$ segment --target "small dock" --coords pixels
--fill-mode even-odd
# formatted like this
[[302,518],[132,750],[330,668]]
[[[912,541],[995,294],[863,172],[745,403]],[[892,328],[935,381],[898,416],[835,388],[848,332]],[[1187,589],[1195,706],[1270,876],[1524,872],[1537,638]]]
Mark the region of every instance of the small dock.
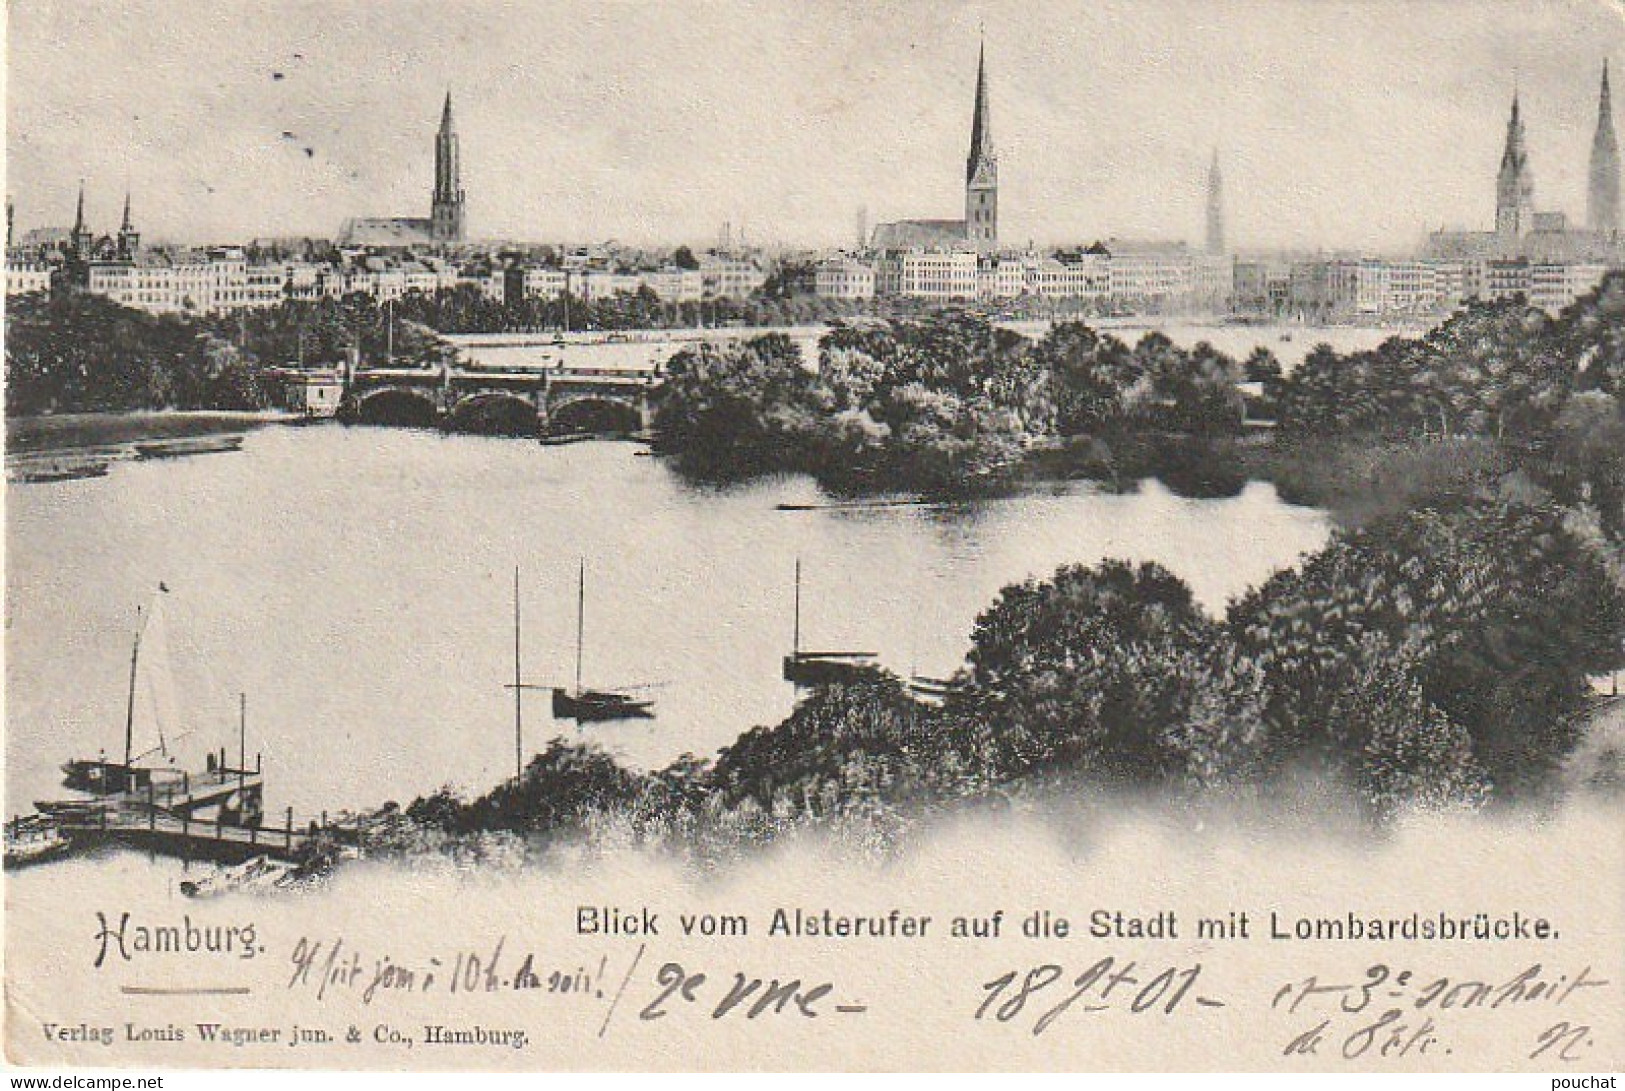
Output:
[[215,819],[195,819],[185,812],[178,814],[127,802],[122,805],[57,818],[56,829],[79,850],[108,845],[120,845],[186,860],[197,860],[233,864],[262,856],[291,863],[312,843],[321,840],[353,845],[359,839],[356,828],[316,821],[296,827],[290,808],[280,826],[239,826]]
[[361,840],[355,817],[330,823],[325,812],[318,818],[296,821],[291,807],[268,823],[262,809],[264,782],[259,762],[233,769],[222,754],[202,773],[182,772],[162,780],[149,777],[130,790],[107,795],[39,804],[40,813],[14,819],[6,826],[8,866],[21,866],[114,844],[181,859],[235,864],[259,857],[292,863],[315,842],[354,846]]

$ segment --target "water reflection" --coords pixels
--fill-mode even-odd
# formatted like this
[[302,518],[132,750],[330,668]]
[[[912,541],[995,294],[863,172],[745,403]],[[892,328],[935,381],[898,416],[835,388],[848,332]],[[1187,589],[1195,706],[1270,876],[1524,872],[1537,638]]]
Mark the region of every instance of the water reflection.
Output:
[[808,478],[783,476],[723,488],[682,481],[631,443],[589,443],[552,447],[512,439],[334,426],[253,431],[232,455],[118,463],[102,481],[69,481],[8,489],[8,786],[15,810],[59,793],[57,765],[69,756],[119,746],[133,609],[161,579],[171,588],[177,679],[198,733],[235,746],[236,692],[249,694],[249,749],[265,751],[268,809],[309,813],[408,798],[446,783],[482,788],[512,770],[512,570],[521,566],[525,601],[524,670],[527,680],[562,685],[574,677],[577,558],[589,563],[585,675],[603,685],[660,682],[656,720],[580,728],[552,720],[545,696],[524,706],[529,747],[580,730],[638,765],[661,764],[683,752],[710,753],[752,726],[781,720],[794,700],[779,663],[791,643],[795,560],[804,563],[802,630],[827,646],[873,648],[893,671],[945,676],[960,664],[975,617],[1006,583],[1110,556],[1161,562],[1186,579],[1210,611],[1325,539],[1323,514],[1281,503],[1270,486],[1252,483],[1226,499],[1185,499],[1152,480],[1118,494],[1084,481],[1034,481],[1013,495],[956,503],[834,507]]

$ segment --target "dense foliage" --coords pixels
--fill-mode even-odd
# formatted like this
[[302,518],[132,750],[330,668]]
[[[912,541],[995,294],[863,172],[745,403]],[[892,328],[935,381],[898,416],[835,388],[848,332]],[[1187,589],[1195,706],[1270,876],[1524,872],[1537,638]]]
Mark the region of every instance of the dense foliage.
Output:
[[8,415],[25,415],[56,411],[100,411],[139,408],[187,408],[249,409],[262,406],[266,395],[253,361],[228,337],[177,318],[151,316],[90,295],[48,296],[35,294],[9,300],[6,321],[6,398]]
[[663,771],[634,774],[593,747],[555,740],[522,777],[468,803],[448,791],[411,804],[407,819],[440,836],[497,830],[533,835],[593,837],[608,827],[706,858],[727,855],[809,825],[844,831],[856,822],[884,847],[921,816],[975,798],[1127,788],[1179,794],[1221,791],[1268,796],[1306,779],[1337,786],[1374,820],[1411,808],[1473,807],[1544,800],[1555,788],[1559,764],[1574,750],[1590,675],[1625,667],[1625,587],[1607,572],[1600,542],[1570,527],[1568,514],[1553,505],[1478,501],[1416,511],[1336,536],[1325,548],[1234,602],[1221,620],[1203,614],[1185,583],[1159,565],[1108,561],[1007,587],[976,622],[966,663],[944,703],[923,703],[888,675],[815,689],[782,724],[750,730],[708,762],[687,756]]
[[886,313],[914,314],[922,308],[906,299],[867,307],[809,296],[664,303],[648,288],[589,301],[571,297],[495,300],[477,285],[464,285],[434,293],[409,292],[388,306],[361,292],[338,299],[288,300],[276,306],[230,314],[154,316],[84,292],[38,293],[8,299],[6,369],[9,414],[179,408],[237,409],[265,407],[272,394],[260,377],[266,368],[303,363],[333,366],[354,349],[369,361],[389,358],[408,364],[432,363],[439,357],[432,332],[453,333],[647,329],[818,323],[879,309]]
[[924,319],[835,325],[821,342],[818,368],[793,377],[780,340],[758,339],[720,351],[693,349],[674,358],[656,421],[660,447],[699,476],[801,470],[836,488],[909,488],[935,492],[961,490],[1004,476],[1038,443],[1085,434],[1121,440],[1127,434],[1230,435],[1241,427],[1240,367],[1204,343],[1186,352],[1159,333],[1148,334],[1134,347],[1075,323],[1060,323],[1036,343],[963,312],[947,312]]

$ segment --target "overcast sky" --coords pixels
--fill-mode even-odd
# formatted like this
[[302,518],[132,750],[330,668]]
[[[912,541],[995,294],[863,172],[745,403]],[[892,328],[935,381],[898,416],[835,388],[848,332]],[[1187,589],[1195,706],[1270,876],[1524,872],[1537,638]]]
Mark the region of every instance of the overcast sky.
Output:
[[1521,89],[1539,207],[1584,216],[1585,173],[1603,57],[1625,68],[1625,11],[1616,0],[1556,2],[990,2],[593,2],[10,0],[7,50],[7,184],[21,228],[70,222],[77,179],[86,177],[93,227],[114,229],[126,182],[134,191],[138,225],[151,237],[216,242],[268,234],[333,234],[348,215],[428,215],[434,130],[447,86],[455,97],[472,236],[709,243],[727,219],[756,239],[835,245],[852,239],[856,218],[959,217],[980,24],[985,24],[1004,242],[1061,242],[1105,236],[1201,239],[1206,165],[1216,145],[1224,166],[1231,242],[1242,247],[1410,248],[1430,226],[1488,227],[1510,94]]

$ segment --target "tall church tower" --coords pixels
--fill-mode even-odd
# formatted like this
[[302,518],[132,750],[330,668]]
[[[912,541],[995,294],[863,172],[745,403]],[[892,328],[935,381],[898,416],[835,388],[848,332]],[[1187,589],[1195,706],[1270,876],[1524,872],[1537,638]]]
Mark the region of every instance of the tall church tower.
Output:
[[80,261],[89,261],[94,244],[94,237],[86,222],[85,213],[85,182],[81,180],[78,196],[75,221],[70,236],[70,245],[74,257]]
[[130,194],[127,190],[121,223],[117,237],[117,246],[119,257],[125,260],[133,260],[139,248],[140,235],[133,225]]
[[1598,120],[1590,157],[1587,225],[1593,232],[1611,235],[1620,231],[1620,164],[1618,144],[1613,122],[1607,63],[1605,59],[1602,74]]
[[1496,233],[1511,238],[1519,237],[1532,227],[1533,207],[1533,179],[1524,142],[1524,128],[1521,120],[1518,96],[1514,94],[1503,155],[1498,175],[1497,190]]
[[998,245],[997,216],[998,195],[997,160],[993,142],[985,68],[985,42],[979,51],[975,104],[966,176],[965,230],[967,238],[980,253],[996,251]]
[[431,233],[434,240],[442,242],[461,242],[464,237],[464,192],[460,184],[460,163],[458,139],[454,127],[451,96],[448,90],[445,100],[442,117],[435,144],[435,180],[431,216]]
[[1206,250],[1210,255],[1223,255],[1226,251],[1225,225],[1222,178],[1217,147],[1213,153],[1208,180],[1206,223]]

